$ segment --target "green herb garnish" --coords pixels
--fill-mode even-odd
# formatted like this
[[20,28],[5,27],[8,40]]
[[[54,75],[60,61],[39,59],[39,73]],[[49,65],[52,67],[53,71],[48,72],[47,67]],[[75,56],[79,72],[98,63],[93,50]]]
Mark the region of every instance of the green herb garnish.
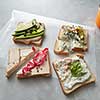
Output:
[[45,32],[45,28],[43,24],[36,21],[36,19],[34,19],[28,23],[24,24],[26,23],[20,23],[18,24],[16,29],[14,33],[11,35],[13,36],[17,39],[28,39],[37,37],[42,36],[43,36]]

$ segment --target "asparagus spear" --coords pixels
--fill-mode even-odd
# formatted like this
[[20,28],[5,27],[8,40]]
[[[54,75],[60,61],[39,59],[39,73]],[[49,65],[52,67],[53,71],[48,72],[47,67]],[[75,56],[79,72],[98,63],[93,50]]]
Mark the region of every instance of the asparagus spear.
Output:
[[[15,31],[14,35],[13,33],[12,36],[16,36],[25,35],[26,34],[27,35],[29,33],[34,35],[40,33],[44,31],[45,29],[43,25],[40,25],[40,28],[36,30],[34,30],[34,28],[30,30],[27,30],[27,32],[23,32],[17,33]],[[32,30],[33,30],[33,31],[32,32]]]
[[17,36],[24,35],[26,33],[24,32],[17,33],[15,32],[11,35],[13,36]]
[[36,20],[37,19],[33,19],[33,20],[25,24],[26,23],[19,23],[17,27],[15,32],[18,33],[23,32],[27,32],[25,31],[29,30],[33,28],[37,29],[41,26],[40,25]]
[[32,32],[32,34],[37,34],[43,32],[45,30],[43,25],[41,25],[39,29]]
[[37,37],[45,35],[44,34],[44,32],[41,32],[41,33],[33,35],[34,34],[23,36],[25,35],[22,35],[15,38],[17,39],[28,39]]
[[74,61],[76,62],[72,62],[70,66],[70,69],[73,77],[80,77],[86,74],[86,72],[81,71],[83,70],[81,65],[79,61]]

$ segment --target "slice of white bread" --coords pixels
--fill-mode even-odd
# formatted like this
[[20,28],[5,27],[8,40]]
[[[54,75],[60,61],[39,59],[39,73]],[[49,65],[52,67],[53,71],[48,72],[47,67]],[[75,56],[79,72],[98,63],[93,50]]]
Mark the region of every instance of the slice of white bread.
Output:
[[[31,58],[29,57],[32,57],[35,53],[36,51],[37,53],[38,49],[37,47],[35,52],[32,52],[34,51],[30,48],[20,48],[22,49],[18,48],[11,48],[10,50],[9,48],[8,57],[8,65],[6,69],[6,77],[9,78],[16,70],[20,68],[20,66],[27,60]],[[26,58],[26,56],[27,56],[27,57]]]
[[[37,68],[36,67],[32,69],[33,70],[29,73],[25,75],[22,74],[22,71],[23,67],[16,73],[16,77],[19,78],[27,78],[37,76],[47,76],[45,77],[51,76],[51,69],[50,62],[49,53],[47,53],[47,57],[44,63]],[[34,57],[34,56],[33,55],[33,57]],[[27,64],[27,63],[26,62],[26,64]]]
[[[95,75],[91,72],[89,68],[88,68],[91,74],[91,77],[87,80],[82,83],[75,84],[71,89],[68,89],[64,88],[63,83],[60,78],[57,72],[57,70],[55,62],[54,61],[53,66],[55,71],[58,77],[59,82],[63,92],[65,95],[69,94],[81,87],[83,87],[83,86],[88,84],[93,83],[96,81]],[[81,58],[85,61],[84,58],[84,56],[79,54],[76,55]]]
[[[59,48],[59,43],[60,45],[59,41],[65,42],[64,41],[68,42],[68,40],[67,36],[64,35],[64,34],[66,31],[66,25],[63,25],[60,29],[59,34],[58,32],[58,37],[55,43],[54,50],[55,53],[58,54],[66,54],[70,53],[63,50],[64,51],[60,50],[62,51],[59,50],[59,52],[56,47],[58,46]],[[83,52],[87,51],[89,47],[88,48],[89,44],[88,46],[89,42],[88,44],[89,40],[89,35],[87,30],[85,29],[83,29],[83,30],[85,34],[85,38],[84,39],[85,43],[86,43],[84,47],[76,46],[75,44],[72,48],[71,47],[72,51],[79,52]],[[68,44],[71,46],[74,44],[70,43]]]
[[13,41],[16,43],[22,43],[27,45],[32,44],[37,45],[35,46],[40,46],[42,44],[43,38],[41,35],[40,37],[38,37],[30,39],[17,39],[14,37],[13,36]]

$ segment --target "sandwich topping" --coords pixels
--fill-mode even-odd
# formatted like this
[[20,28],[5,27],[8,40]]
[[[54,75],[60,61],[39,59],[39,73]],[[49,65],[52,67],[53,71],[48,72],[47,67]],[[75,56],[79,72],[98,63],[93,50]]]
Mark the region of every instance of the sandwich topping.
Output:
[[[69,51],[73,51],[71,50],[75,47],[78,47],[83,48],[86,44],[85,34],[85,30],[82,28],[84,27],[78,26],[71,25],[73,26],[69,25],[71,26],[63,26],[63,31],[61,36],[59,37],[62,42],[65,42],[59,46],[62,47],[62,51],[63,50],[67,49]],[[67,47],[66,49],[66,45],[68,45]]]
[[44,24],[37,22],[36,19],[33,19],[33,20],[25,24],[26,23],[20,22],[17,26],[17,27],[15,31],[12,35],[15,39],[28,39],[37,37],[44,36],[45,30]]
[[72,89],[73,86],[79,83],[82,83],[88,80],[91,76],[91,74],[84,60],[83,59],[78,57],[79,56],[75,56],[71,58],[67,58],[59,61],[56,61],[56,66],[57,72],[61,81],[63,82],[63,87],[64,85],[65,89]]
[[[32,69],[40,67],[40,65],[42,65],[44,63],[47,56],[48,48],[46,48],[36,53],[32,59],[24,66],[22,70],[22,74],[26,75],[26,74],[30,73]],[[33,48],[32,48],[33,50],[35,49]]]
[[69,51],[70,46],[69,42],[63,41],[58,40],[61,41],[58,43],[60,43],[58,48],[59,48],[60,51]]

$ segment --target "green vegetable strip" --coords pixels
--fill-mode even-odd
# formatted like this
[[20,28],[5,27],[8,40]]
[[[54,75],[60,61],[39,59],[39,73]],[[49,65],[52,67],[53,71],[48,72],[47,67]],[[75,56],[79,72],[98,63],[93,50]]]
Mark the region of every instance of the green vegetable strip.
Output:
[[[45,30],[38,30],[37,31],[33,31],[33,32],[29,34],[34,35],[35,35],[40,33],[44,31]],[[22,32],[20,33],[15,33],[11,35],[14,36],[18,36],[26,34],[27,35],[29,33]]]
[[82,72],[83,69],[79,61],[75,61],[70,64],[70,69],[73,77],[80,77],[86,74],[86,72]]
[[11,35],[13,36],[17,36],[24,35],[26,33],[24,32],[19,32],[21,33],[15,33]]
[[37,37],[45,35],[44,34],[44,32],[34,35],[25,35],[27,36],[22,35],[15,38],[17,39],[28,39]]
[[14,34],[11,35],[13,36],[17,39],[25,39],[34,38],[39,36],[43,36],[45,32],[44,33],[45,29],[43,24],[42,26],[42,24],[37,22],[36,19],[34,19],[30,22],[25,24],[25,25],[22,23],[20,23],[17,27],[16,32],[15,30]]

